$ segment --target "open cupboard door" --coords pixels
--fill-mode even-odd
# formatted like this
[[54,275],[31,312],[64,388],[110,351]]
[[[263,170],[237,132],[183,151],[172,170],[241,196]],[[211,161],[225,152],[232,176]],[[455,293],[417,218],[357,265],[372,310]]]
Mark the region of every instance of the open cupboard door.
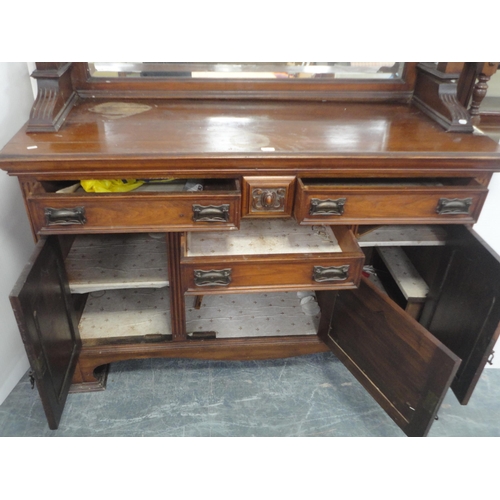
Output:
[[500,257],[473,231],[461,226],[455,226],[448,229],[451,241],[441,261],[440,278],[431,286],[427,301],[420,319],[423,326],[461,358],[462,362],[451,387],[460,403],[467,404],[498,338],[500,333]]
[[460,359],[367,279],[362,278],[359,289],[339,292],[334,307],[330,328],[320,333],[322,339],[402,430],[409,436],[423,436],[427,435],[440,405],[451,383],[460,363]]
[[13,308],[48,422],[51,429],[57,429],[71,383],[81,345],[75,316],[65,271],[62,253],[57,237],[52,236],[39,241],[29,262],[24,269],[10,296],[11,304]]

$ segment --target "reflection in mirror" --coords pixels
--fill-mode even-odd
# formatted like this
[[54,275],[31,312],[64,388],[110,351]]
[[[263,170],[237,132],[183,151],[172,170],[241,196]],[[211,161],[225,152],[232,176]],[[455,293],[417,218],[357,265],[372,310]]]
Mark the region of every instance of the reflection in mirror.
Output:
[[103,62],[101,63],[89,63],[89,69],[92,77],[101,78],[182,78],[205,79],[285,79],[312,78],[319,79],[397,79],[402,78],[404,63],[399,62],[266,62],[222,63],[218,62],[198,63],[187,62],[181,63],[160,62],[134,63],[115,63]]

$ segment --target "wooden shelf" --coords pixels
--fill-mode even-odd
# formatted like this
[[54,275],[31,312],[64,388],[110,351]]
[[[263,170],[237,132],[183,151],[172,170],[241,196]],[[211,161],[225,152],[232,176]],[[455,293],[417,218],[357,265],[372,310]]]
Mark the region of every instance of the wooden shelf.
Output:
[[135,288],[158,288],[168,286],[167,255],[165,237],[162,232],[152,234],[81,235],[77,236],[65,261],[71,293],[85,293],[103,290]]
[[359,247],[397,246],[445,246],[447,235],[445,228],[437,226],[421,225],[389,225],[387,226],[381,226],[359,237],[358,241]]
[[[188,298],[186,306],[186,322],[188,333],[212,331],[217,333],[217,338],[261,337],[316,335],[320,317],[319,313],[312,316],[305,314],[296,292],[279,293],[239,294],[205,296],[199,310],[194,307],[195,297]],[[89,297],[79,325],[80,334],[84,344],[107,339],[132,338],[171,335],[170,311],[168,307],[170,300],[170,291],[167,287],[162,289],[120,290],[112,290],[97,292]]]

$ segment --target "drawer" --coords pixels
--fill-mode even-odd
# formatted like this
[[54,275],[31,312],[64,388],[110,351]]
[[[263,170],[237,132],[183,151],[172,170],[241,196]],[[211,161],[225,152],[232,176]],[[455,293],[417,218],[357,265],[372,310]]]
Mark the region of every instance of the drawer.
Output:
[[224,230],[236,229],[239,225],[240,217],[241,194],[239,180],[206,180],[202,191],[193,192],[184,190],[185,181],[166,184],[146,185],[134,191],[123,193],[87,193],[81,190],[71,194],[50,192],[50,187],[43,192],[38,191],[27,196],[27,202],[35,232],[42,234],[93,233],[106,232],[144,232],[189,231]]
[[292,213],[295,180],[295,176],[268,176],[266,177],[249,176],[243,177],[242,188],[242,217],[264,218],[291,217]]
[[478,218],[488,190],[473,179],[358,179],[316,180],[298,179],[294,216],[300,224],[315,224],[319,222],[331,224],[377,224],[400,223],[447,223],[474,223]]
[[355,288],[359,282],[364,259],[364,255],[357,244],[352,233],[345,227],[313,226],[300,226],[292,219],[264,219],[248,220],[241,220],[240,231],[222,234],[215,232],[200,234],[189,233],[183,235],[181,264],[182,270],[183,289],[187,294],[231,293],[238,291],[272,291],[334,289]]

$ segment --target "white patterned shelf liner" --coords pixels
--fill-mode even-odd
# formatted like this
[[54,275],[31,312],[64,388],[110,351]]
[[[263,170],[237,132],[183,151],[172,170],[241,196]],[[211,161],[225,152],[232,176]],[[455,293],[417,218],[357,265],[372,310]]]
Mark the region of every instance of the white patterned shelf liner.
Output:
[[409,259],[402,248],[398,247],[380,247],[378,252],[394,280],[403,294],[406,300],[422,301],[427,297],[429,290],[427,283],[422,278]]
[[187,332],[206,331],[217,331],[217,338],[248,337],[298,335],[316,335],[320,315],[308,316],[304,312],[296,292],[276,293],[208,295],[203,297],[201,308],[197,310],[192,307],[188,308],[186,314]]
[[85,293],[101,290],[131,288],[155,288],[168,286],[167,256],[165,236],[161,233],[152,235],[144,234],[87,235],[77,236],[65,261],[71,293]]
[[253,220],[242,220],[239,231],[219,232],[187,233],[187,255],[191,257],[214,256],[253,255],[341,252],[341,249],[330,226],[302,226],[292,219],[257,219]]
[[446,230],[442,227],[429,225],[389,225],[382,226],[359,237],[358,241],[359,247],[388,246],[441,246],[446,244],[447,234]]
[[158,289],[138,289],[110,290],[90,293],[79,324],[80,335],[82,339],[98,339],[114,337],[124,337],[171,333],[170,305],[169,291],[168,287]]
[[[216,331],[218,338],[297,335],[316,335],[320,314],[312,316],[305,314],[300,303],[300,299],[295,292],[279,293],[218,295],[208,295],[203,297],[201,309],[194,309],[194,297],[187,297],[186,320],[187,332],[206,331]],[[169,305],[169,288],[160,289],[120,290],[111,290],[94,293],[89,296],[79,327],[81,338],[85,340],[160,334],[167,335],[171,333]]]

